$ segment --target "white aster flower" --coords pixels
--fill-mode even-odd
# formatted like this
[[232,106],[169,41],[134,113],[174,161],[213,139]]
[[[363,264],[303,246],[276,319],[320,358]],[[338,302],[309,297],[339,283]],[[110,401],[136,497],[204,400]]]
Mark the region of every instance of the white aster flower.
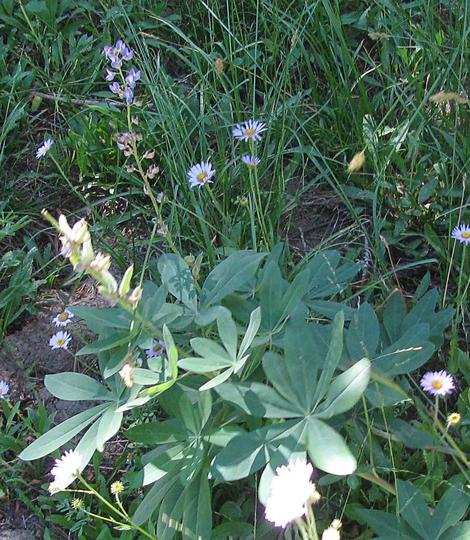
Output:
[[149,358],[160,357],[165,351],[165,345],[163,341],[157,339],[153,339],[152,342],[152,346],[149,348],[145,349],[146,354],[147,358]]
[[54,476],[54,480],[49,487],[50,494],[66,489],[74,480],[79,475],[82,464],[82,457],[75,449],[64,453],[60,459],[55,460],[55,464],[50,473]]
[[72,338],[68,332],[64,331],[59,331],[51,337],[49,341],[49,345],[52,350],[59,349],[63,349],[68,350],[68,345]]
[[7,395],[9,391],[9,386],[4,380],[0,380],[0,400],[4,399]]
[[58,327],[65,327],[70,323],[72,318],[74,317],[73,313],[69,310],[65,309],[62,313],[58,314],[52,321],[55,326]]
[[276,476],[273,478],[270,489],[270,494],[266,503],[265,513],[266,519],[272,522],[277,526],[284,527],[290,522],[301,517],[306,513],[310,498],[316,493],[315,486],[310,480],[313,470],[313,466],[304,459],[298,459],[276,469]]
[[48,153],[52,146],[54,141],[52,139],[48,139],[44,141],[44,142],[38,149],[36,153],[36,159],[39,159]]
[[267,128],[265,123],[254,120],[250,120],[242,124],[238,124],[233,128],[232,133],[235,138],[240,140],[247,141],[249,140],[260,141],[262,137],[262,132],[266,131]]
[[432,372],[425,373],[420,382],[422,389],[432,395],[437,396],[444,396],[450,394],[455,390],[455,386],[453,377],[444,370],[440,371]]
[[342,526],[341,522],[337,519],[335,519],[328,528],[323,531],[322,536],[322,540],[340,540],[340,535],[339,530]]
[[459,241],[461,243],[465,245],[466,245],[470,244],[470,225],[461,224],[461,225],[455,227],[452,232],[452,238]]
[[197,186],[201,187],[207,183],[212,183],[211,179],[215,174],[216,171],[213,169],[211,163],[202,161],[202,162],[192,166],[188,173],[188,179],[191,189]]
[[243,155],[241,159],[243,163],[249,167],[254,167],[258,166],[261,160],[257,157],[252,155]]

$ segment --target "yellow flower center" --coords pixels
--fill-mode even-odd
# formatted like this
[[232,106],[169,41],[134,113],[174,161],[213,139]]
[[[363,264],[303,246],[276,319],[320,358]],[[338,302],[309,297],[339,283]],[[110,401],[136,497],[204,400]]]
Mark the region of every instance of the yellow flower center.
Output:
[[160,344],[158,342],[155,346],[154,344],[153,350],[155,353],[159,353],[160,352],[162,348]]
[[470,237],[470,232],[463,232],[462,234],[462,238],[465,239],[469,239]]
[[65,340],[61,338],[57,340],[57,345],[61,346],[64,345],[65,341]]
[[202,183],[205,179],[207,177],[207,173],[203,172],[202,172],[197,175],[197,180]]
[[448,417],[448,423],[450,424],[454,424],[454,425],[460,422],[461,418],[461,415],[458,413],[451,413]]
[[68,313],[64,311],[58,315],[58,319],[63,322],[68,320],[69,318],[69,317]]
[[432,383],[432,387],[436,389],[441,389],[443,385],[442,381],[438,380],[434,380]]
[[247,128],[245,131],[245,135],[249,137],[253,136],[256,132],[255,129],[251,128]]

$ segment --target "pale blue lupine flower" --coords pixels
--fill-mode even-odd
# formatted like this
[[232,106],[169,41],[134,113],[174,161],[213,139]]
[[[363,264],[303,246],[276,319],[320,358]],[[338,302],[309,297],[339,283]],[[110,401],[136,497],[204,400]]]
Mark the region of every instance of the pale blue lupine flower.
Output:
[[110,91],[115,94],[120,94],[121,90],[120,84],[116,82],[113,82],[109,87]]
[[0,380],[0,400],[5,398],[7,395],[9,391],[9,386],[4,380]]
[[131,88],[127,87],[123,92],[123,96],[127,104],[130,105],[133,101],[133,96],[134,98],[133,92]]
[[141,77],[141,71],[139,70],[135,70],[134,66],[129,71],[127,76],[126,76],[125,80],[129,87],[133,89],[135,87],[136,83]]

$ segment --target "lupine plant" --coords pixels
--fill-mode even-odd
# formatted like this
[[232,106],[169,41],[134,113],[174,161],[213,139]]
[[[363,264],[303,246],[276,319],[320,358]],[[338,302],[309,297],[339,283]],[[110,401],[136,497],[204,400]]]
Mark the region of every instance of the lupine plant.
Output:
[[[337,251],[323,251],[297,266],[287,280],[280,267],[283,245],[278,246],[270,253],[238,250],[217,264],[204,279],[176,253],[162,255],[157,259],[158,281],[141,282],[132,289],[133,267],[128,268],[119,285],[110,271],[110,256],[95,252],[86,221],[81,220],[71,227],[62,214],[57,221],[47,211],[43,214],[61,234],[62,253],[77,270],[84,271],[98,282],[101,293],[114,305],[106,308],[70,307],[54,321],[63,324],[72,317],[83,319],[98,338],[78,351],[76,356],[97,355],[99,369],[95,377],[71,371],[45,377],[46,388],[59,399],[91,401],[91,407],[48,431],[19,454],[22,460],[36,460],[69,445],[84,431],[80,439],[56,461],[49,490],[52,494],[66,490],[95,495],[109,512],[109,517],[100,516],[118,528],[152,538],[210,538],[220,526],[228,537],[235,535],[238,525],[213,523],[213,493],[234,482],[256,478],[258,500],[266,507],[264,526],[295,528],[303,539],[319,539],[315,505],[321,498],[321,489],[311,482],[313,467],[326,478],[362,478],[399,497],[399,512],[408,524],[415,500],[423,517],[424,505],[416,491],[408,498],[411,484],[399,483],[397,488],[380,475],[361,453],[352,425],[361,422],[361,410],[378,429],[385,410],[410,401],[409,377],[428,361],[443,343],[443,334],[453,315],[453,309],[436,311],[438,292],[418,290],[413,307],[408,311],[398,291],[389,297],[378,314],[368,302],[354,307],[338,300],[360,270],[360,264],[343,260]],[[135,449],[145,449],[140,468],[125,475],[121,483],[146,494],[131,512],[106,500],[84,476],[89,461],[128,423],[124,434]],[[389,424],[390,433],[405,444],[451,451],[462,468],[468,466],[467,459],[440,421],[436,402],[433,431],[425,431],[415,422],[406,434],[406,421],[396,418]],[[464,495],[451,517],[433,529],[434,538],[457,539],[468,525],[458,523],[468,506],[466,490],[461,484],[445,494],[435,513],[444,512],[459,489]],[[445,372],[427,373],[420,382],[425,391],[449,393],[455,385]],[[401,521],[384,518],[402,539],[415,538]],[[323,539],[340,538],[341,522],[336,519],[323,531]],[[357,513],[374,528],[377,513]],[[151,415],[132,422],[133,411],[143,408]],[[71,487],[77,477],[86,489],[82,490]],[[114,483],[110,493],[117,496],[122,489]],[[68,338],[54,336],[54,346]]]

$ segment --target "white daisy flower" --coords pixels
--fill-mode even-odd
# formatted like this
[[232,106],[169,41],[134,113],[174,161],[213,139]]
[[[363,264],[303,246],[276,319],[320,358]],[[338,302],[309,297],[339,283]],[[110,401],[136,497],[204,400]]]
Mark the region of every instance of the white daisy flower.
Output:
[[64,331],[59,331],[51,337],[49,341],[49,345],[52,350],[59,349],[63,349],[68,350],[68,345],[72,338],[68,332]]
[[51,148],[54,141],[52,139],[48,139],[44,141],[44,142],[38,149],[36,153],[36,159],[39,159],[48,153],[48,152]]
[[191,189],[197,186],[201,187],[207,183],[212,183],[211,179],[215,174],[216,171],[213,169],[211,163],[202,161],[202,162],[192,166],[188,173],[188,179]]
[[241,140],[246,141],[250,140],[259,141],[262,139],[262,132],[266,131],[267,128],[265,123],[254,120],[250,120],[242,124],[238,124],[233,128],[232,133],[235,138]]
[[72,318],[74,317],[73,313],[69,310],[65,309],[62,313],[58,314],[52,321],[55,326],[58,327],[65,327],[70,323]]
[[452,234],[452,238],[466,245],[470,244],[470,225],[466,225],[462,224],[462,225],[457,226],[453,229]]
[[339,530],[342,526],[341,522],[337,519],[335,519],[328,528],[323,531],[322,536],[322,540],[340,540],[340,534]]
[[453,377],[444,370],[440,371],[425,373],[420,382],[420,384],[423,390],[434,396],[444,396],[452,393],[455,389],[455,385]]
[[0,380],[0,400],[5,398],[7,395],[9,391],[9,386],[4,380]]
[[64,453],[60,459],[55,460],[55,464],[50,473],[54,476],[54,480],[49,487],[50,494],[66,489],[80,473],[82,465],[82,457],[75,449]]
[[149,358],[160,357],[165,351],[165,345],[163,341],[157,339],[153,339],[151,347],[146,349],[145,350],[148,359]]
[[270,493],[266,503],[265,513],[266,519],[272,522],[277,526],[284,527],[290,522],[303,516],[306,512],[309,501],[316,492],[315,485],[310,480],[313,470],[313,466],[304,459],[298,459],[276,469],[276,475],[271,482]]
[[243,163],[249,167],[255,167],[259,165],[261,161],[258,157],[251,155],[243,155],[241,159]]

